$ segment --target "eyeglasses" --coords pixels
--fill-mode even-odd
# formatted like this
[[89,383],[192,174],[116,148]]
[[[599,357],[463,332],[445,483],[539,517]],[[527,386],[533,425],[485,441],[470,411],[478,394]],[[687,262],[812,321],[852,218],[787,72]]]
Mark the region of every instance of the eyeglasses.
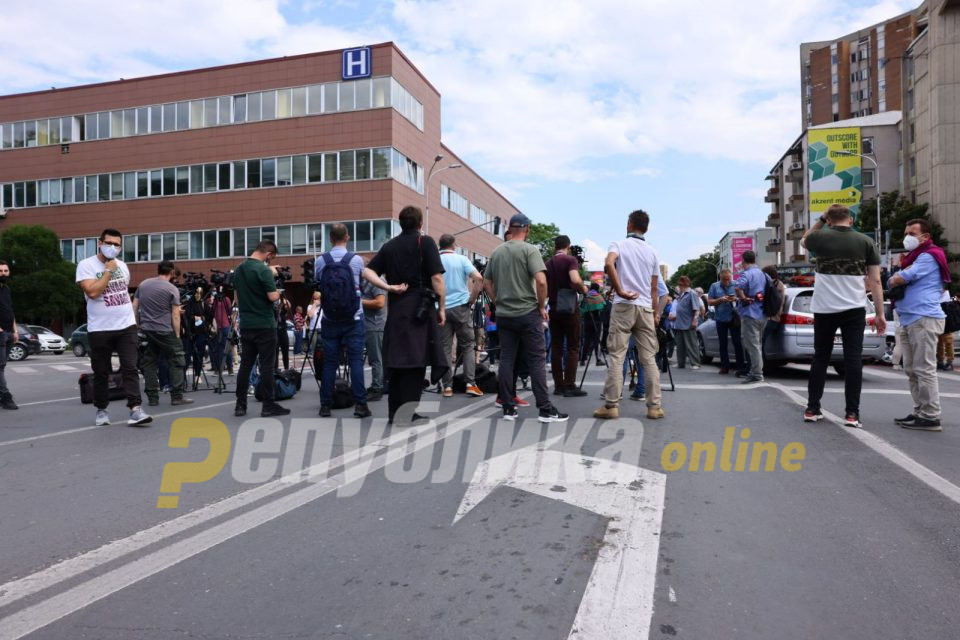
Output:
[[116,248],[120,248],[122,246],[120,242],[119,242],[102,241],[101,244],[106,245],[112,246]]

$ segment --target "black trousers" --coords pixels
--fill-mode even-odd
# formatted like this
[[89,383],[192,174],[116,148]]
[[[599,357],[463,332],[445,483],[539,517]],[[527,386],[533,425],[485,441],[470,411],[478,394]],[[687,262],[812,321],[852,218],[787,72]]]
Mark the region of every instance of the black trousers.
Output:
[[[277,328],[277,339],[279,350],[279,354],[282,359],[283,367],[285,369],[289,369],[289,336],[288,336],[285,323]],[[279,359],[277,362],[277,367],[279,367]]]
[[[551,404],[548,394],[546,382],[544,335],[541,315],[536,309],[522,316],[505,318],[498,316],[498,328],[502,347],[499,371],[499,396],[504,407],[512,407],[515,393],[515,371],[518,355],[525,361],[538,408],[542,409],[549,408]],[[518,353],[521,343],[523,347],[522,352]]]
[[397,412],[404,404],[412,402],[419,403],[422,393],[426,367],[417,367],[415,368],[393,368],[388,370],[389,382],[388,407],[388,417],[391,422]]
[[277,348],[277,333],[275,328],[269,329],[246,329],[241,331],[240,338],[241,354],[236,387],[237,404],[246,405],[250,374],[254,363],[259,359],[259,369],[260,379],[258,385],[259,393],[265,403],[273,401],[275,384],[274,376]]
[[826,373],[834,346],[834,338],[838,328],[841,333],[845,372],[845,412],[859,415],[859,410],[862,382],[862,353],[865,325],[865,308],[855,308],[842,312],[825,314],[817,312],[814,316],[814,346],[815,352],[808,383],[808,409],[819,411],[825,383]]
[[118,330],[88,332],[88,337],[91,353],[91,365],[93,370],[94,404],[97,409],[106,409],[109,404],[109,375],[112,371],[111,359],[114,352],[118,353],[123,381],[123,386],[127,399],[127,406],[130,408],[142,405],[138,367],[138,354],[139,342],[137,325],[132,325],[124,329]]

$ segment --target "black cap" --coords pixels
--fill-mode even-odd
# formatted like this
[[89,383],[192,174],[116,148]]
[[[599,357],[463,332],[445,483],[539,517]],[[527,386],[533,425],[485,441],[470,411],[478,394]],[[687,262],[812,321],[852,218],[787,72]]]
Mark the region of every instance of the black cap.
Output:
[[509,225],[511,227],[529,227],[531,223],[530,219],[525,215],[521,213],[517,213],[510,218]]

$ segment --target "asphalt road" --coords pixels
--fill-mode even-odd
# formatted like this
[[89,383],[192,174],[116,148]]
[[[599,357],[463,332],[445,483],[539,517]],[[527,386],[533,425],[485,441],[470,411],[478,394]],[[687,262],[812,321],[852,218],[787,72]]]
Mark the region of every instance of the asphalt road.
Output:
[[[247,420],[232,417],[233,397],[198,390],[191,408],[170,407],[165,396],[150,428],[127,428],[122,402],[113,402],[114,426],[93,428],[94,409],[80,404],[76,378],[88,367],[86,359],[44,355],[8,365],[8,378],[21,410],[0,413],[0,638],[357,638],[394,639],[611,638],[654,638],[956,638],[960,616],[960,374],[940,373],[944,433],[903,431],[891,419],[911,412],[905,377],[887,367],[867,366],[861,414],[865,429],[848,430],[829,420],[810,426],[801,420],[807,371],[790,367],[746,388],[708,364],[699,371],[673,369],[676,391],[664,391],[665,420],[647,422],[638,403],[624,401],[622,427],[588,418],[599,402],[603,372],[592,366],[586,380],[587,398],[556,400],[575,420],[541,430],[534,409],[521,409],[521,423],[500,422],[492,399],[424,397],[436,421],[422,427],[386,429],[386,400],[371,404],[375,418],[361,421],[257,421],[254,401]],[[502,453],[495,436],[532,443],[568,436],[556,446],[571,465],[556,479],[538,467],[548,489],[541,491],[489,474],[492,491],[454,523],[478,461]],[[732,460],[740,443],[803,444],[799,470],[737,471],[680,469],[667,472],[660,456],[671,443],[714,443],[719,453],[727,427],[735,427]],[[186,417],[216,418],[230,434],[229,458],[212,480],[182,483],[177,509],[156,508],[166,463],[201,461],[219,447],[200,437],[185,449],[168,447],[173,421]],[[645,469],[635,482],[583,483],[570,472],[591,467],[620,446],[619,469]],[[295,419],[316,418],[319,395],[307,376],[302,392],[286,403]],[[842,379],[831,377],[823,408],[843,416]],[[637,512],[612,516],[604,500],[620,491]],[[625,528],[651,526],[633,543],[622,543]],[[298,441],[314,456],[305,462],[290,447]],[[312,464],[310,480],[290,472]],[[510,473],[528,473],[521,456]],[[662,502],[656,491],[656,478],[663,479]]]

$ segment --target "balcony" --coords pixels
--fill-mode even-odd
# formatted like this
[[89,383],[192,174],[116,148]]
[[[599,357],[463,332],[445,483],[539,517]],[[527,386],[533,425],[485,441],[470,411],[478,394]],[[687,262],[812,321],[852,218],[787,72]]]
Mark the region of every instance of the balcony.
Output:
[[780,199],[780,190],[777,186],[767,190],[767,192],[764,201],[768,203],[778,202]]
[[802,225],[798,226],[799,223],[795,223],[791,228],[788,233],[787,238],[790,240],[797,240],[801,239],[805,232],[805,229]]
[[768,250],[778,250],[782,246],[782,242],[780,238],[775,237],[768,240],[767,245]]
[[801,193],[803,192],[798,193],[796,192],[790,195],[790,201],[803,201],[805,198],[805,194]]
[[803,254],[793,254],[791,257],[791,262],[800,263],[805,262],[807,261],[807,257]]
[[779,213],[771,213],[766,220],[765,225],[766,227],[777,228],[781,226],[781,217]]

